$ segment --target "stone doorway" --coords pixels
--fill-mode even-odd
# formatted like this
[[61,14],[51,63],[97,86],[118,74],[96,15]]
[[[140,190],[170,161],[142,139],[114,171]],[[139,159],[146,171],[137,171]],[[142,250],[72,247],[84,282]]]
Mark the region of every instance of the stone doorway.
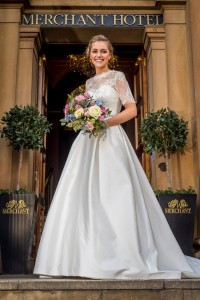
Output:
[[[82,39],[81,43],[76,34],[76,36],[71,37],[71,33],[68,29],[68,35],[67,34],[57,29],[57,38],[55,38],[56,33],[54,28],[50,34],[50,29],[45,29],[43,33],[47,42],[44,43],[42,50],[42,54],[45,55],[46,61],[46,70],[48,78],[48,95],[47,112],[49,121],[53,123],[53,129],[47,140],[46,167],[46,175],[53,169],[53,193],[54,193],[68,154],[72,144],[77,134],[71,131],[67,131],[62,127],[60,125],[60,120],[63,116],[63,108],[66,102],[67,95],[77,87],[85,83],[87,77],[71,70],[67,61],[67,54],[82,54],[85,50],[88,40],[95,34],[99,34],[99,32],[90,31],[90,34],[87,30],[83,31]],[[124,37],[116,43],[117,37],[124,36],[119,29],[114,31],[112,37],[106,29],[101,33],[109,37],[114,47],[114,54],[118,56],[118,65],[117,70],[124,72],[129,83],[133,93],[134,93],[134,65],[143,48],[143,44],[141,42],[135,43],[132,39],[128,38],[128,32],[126,32],[126,40],[123,41]],[[134,146],[134,138],[133,133],[134,121],[130,121],[123,125],[133,146]],[[138,33],[136,33],[134,38],[138,41]],[[68,36],[68,41],[65,41],[66,36]]]

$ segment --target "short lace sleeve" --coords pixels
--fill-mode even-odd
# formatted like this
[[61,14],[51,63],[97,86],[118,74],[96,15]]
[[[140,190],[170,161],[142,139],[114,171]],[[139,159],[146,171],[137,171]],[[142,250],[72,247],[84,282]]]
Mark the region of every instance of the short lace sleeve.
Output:
[[116,71],[116,80],[115,87],[119,95],[119,97],[123,105],[126,103],[136,103],[133,96],[128,83],[125,77],[124,73],[118,71],[117,73]]

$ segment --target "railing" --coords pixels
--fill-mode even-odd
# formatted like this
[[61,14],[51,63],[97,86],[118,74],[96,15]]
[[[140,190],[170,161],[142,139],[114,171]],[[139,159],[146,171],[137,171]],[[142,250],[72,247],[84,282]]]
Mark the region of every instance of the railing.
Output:
[[45,220],[45,216],[47,215],[51,202],[53,195],[53,169],[51,168],[47,176],[45,183],[45,193],[44,197],[40,194],[38,198],[37,212],[36,223],[35,232],[34,234],[35,238],[34,243],[33,243],[31,252],[33,260],[35,260],[37,254],[37,250],[39,246],[40,241],[44,225]]

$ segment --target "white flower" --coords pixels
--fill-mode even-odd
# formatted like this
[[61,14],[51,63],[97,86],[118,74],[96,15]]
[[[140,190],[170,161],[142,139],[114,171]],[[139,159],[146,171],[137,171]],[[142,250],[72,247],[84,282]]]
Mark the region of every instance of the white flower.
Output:
[[74,112],[74,115],[76,119],[80,118],[84,113],[84,109],[82,108],[80,108]]
[[88,109],[90,116],[96,119],[101,115],[101,110],[99,106],[95,105],[93,106],[92,106]]

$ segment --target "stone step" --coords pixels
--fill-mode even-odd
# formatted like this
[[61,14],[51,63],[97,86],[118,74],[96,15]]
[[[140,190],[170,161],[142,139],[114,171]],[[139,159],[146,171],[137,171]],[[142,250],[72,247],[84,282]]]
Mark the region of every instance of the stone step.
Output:
[[0,300],[79,300],[200,300],[200,279],[163,280],[92,280],[71,278],[57,279],[47,279],[43,278],[43,279],[33,276],[10,276],[0,275]]

